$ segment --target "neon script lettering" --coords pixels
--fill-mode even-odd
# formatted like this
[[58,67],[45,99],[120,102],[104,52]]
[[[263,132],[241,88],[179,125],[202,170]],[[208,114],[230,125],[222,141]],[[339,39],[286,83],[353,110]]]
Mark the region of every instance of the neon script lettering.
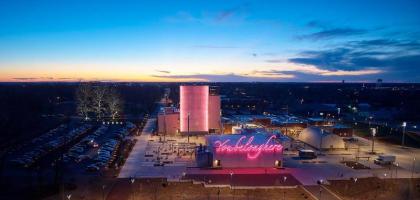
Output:
[[278,144],[270,144],[270,142],[277,136],[273,135],[264,143],[262,144],[252,144],[253,140],[254,140],[254,136],[249,137],[247,141],[246,138],[248,137],[244,136],[240,137],[237,141],[234,146],[228,144],[230,141],[230,139],[223,141],[218,140],[214,142],[216,152],[219,153],[245,153],[247,154],[247,158],[252,159],[254,159],[258,157],[263,152],[272,153],[277,152],[282,150],[282,145]]

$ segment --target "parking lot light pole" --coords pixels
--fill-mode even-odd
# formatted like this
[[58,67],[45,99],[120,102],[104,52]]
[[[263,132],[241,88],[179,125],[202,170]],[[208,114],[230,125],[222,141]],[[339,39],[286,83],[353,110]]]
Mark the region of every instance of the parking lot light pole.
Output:
[[405,137],[406,127],[407,123],[405,122],[403,122],[402,125],[403,129],[402,140],[401,146],[404,147],[405,145]]

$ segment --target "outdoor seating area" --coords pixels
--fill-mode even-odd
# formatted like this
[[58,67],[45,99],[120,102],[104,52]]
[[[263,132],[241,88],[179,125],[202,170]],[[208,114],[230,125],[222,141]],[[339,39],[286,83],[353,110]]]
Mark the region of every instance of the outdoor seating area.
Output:
[[190,161],[194,157],[194,153],[196,145],[195,143],[191,143],[181,142],[173,138],[164,141],[159,139],[156,141],[152,139],[148,141],[144,156],[145,157],[144,161],[145,165],[161,166],[175,164],[185,164]]

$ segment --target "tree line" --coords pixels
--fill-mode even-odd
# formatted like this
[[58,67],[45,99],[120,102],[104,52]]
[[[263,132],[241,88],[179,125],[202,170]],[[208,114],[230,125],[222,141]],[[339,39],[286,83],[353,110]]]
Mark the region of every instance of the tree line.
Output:
[[78,115],[85,120],[96,119],[98,120],[106,118],[110,118],[113,120],[119,118],[122,114],[122,107],[123,103],[120,95],[117,90],[113,87],[108,86],[104,85],[95,85],[91,83],[82,83],[76,90],[76,107]]

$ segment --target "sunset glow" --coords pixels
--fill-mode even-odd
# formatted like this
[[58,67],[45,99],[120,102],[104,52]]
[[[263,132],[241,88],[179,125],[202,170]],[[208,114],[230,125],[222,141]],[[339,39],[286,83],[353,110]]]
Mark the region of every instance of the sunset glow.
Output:
[[20,3],[9,1],[0,3],[0,82],[31,81],[96,81],[175,82],[194,81],[227,82],[259,81],[264,82],[323,82],[347,80],[352,81],[374,81],[379,78],[394,82],[406,82],[419,81],[420,49],[418,33],[420,29],[418,2],[408,1],[403,3],[378,1],[370,4],[354,1],[348,3],[320,1],[321,2],[257,1],[246,2],[238,1],[194,1],[166,2],[163,8],[159,2],[114,2],[86,4],[82,1],[61,2],[47,1]]

